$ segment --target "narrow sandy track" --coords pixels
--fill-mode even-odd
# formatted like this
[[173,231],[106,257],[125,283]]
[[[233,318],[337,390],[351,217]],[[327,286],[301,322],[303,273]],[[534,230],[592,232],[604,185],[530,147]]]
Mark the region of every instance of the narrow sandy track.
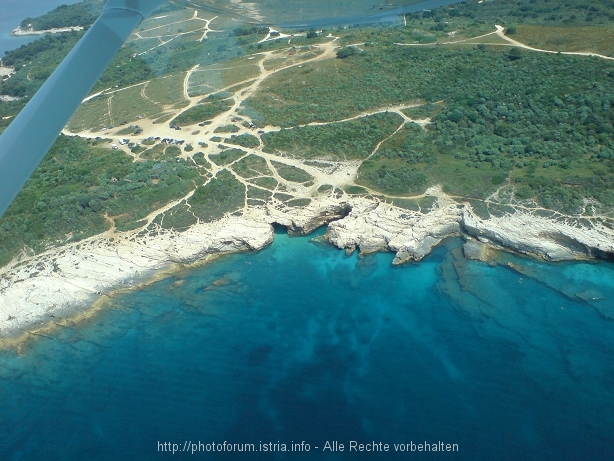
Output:
[[211,19],[207,19],[199,18],[197,15],[197,11],[195,11],[195,14],[194,19],[198,19],[204,21],[205,21],[205,27],[204,29],[203,34],[199,40],[201,42],[202,42],[208,38],[207,35],[211,32],[217,32],[219,31],[210,28],[210,26],[211,22],[217,18],[219,17],[217,16],[216,16]]
[[430,119],[413,119],[409,117],[402,112],[403,110],[423,106],[425,103],[417,103],[406,105],[390,106],[375,110],[361,113],[355,116],[344,119],[328,122],[313,122],[301,125],[298,127],[313,126],[322,126],[337,123],[341,123],[359,119],[368,116],[370,116],[382,113],[395,113],[402,117],[405,123],[415,123],[423,127],[431,123]]
[[526,49],[531,51],[544,53],[569,55],[586,56],[590,56],[608,60],[614,60],[614,57],[612,57],[596,53],[588,52],[572,52],[552,50],[539,49],[524,44],[511,38],[504,33],[505,29],[503,26],[495,25],[496,30],[492,32],[478,36],[466,39],[453,41],[432,43],[425,44],[421,43],[394,43],[399,46],[423,46],[446,45],[476,45],[479,44],[473,41],[495,35],[509,43],[504,43],[482,42],[481,44],[493,46],[511,46]]
[[[134,35],[137,40],[143,40],[158,39],[160,43],[142,52],[135,54],[135,56],[143,55],[152,51],[159,47],[167,44],[179,37],[184,35],[188,35],[197,32],[202,31],[203,34],[199,40],[201,42],[206,39],[209,32],[220,32],[210,28],[210,23],[218,17],[218,16],[208,19],[202,18],[198,16],[198,11],[194,10],[191,18],[170,23],[137,32]],[[184,32],[180,32],[173,34],[163,33],[159,35],[145,36],[141,35],[160,29],[168,28],[169,26],[177,24],[182,24],[193,20],[197,20],[205,23],[202,27]]]
[[186,74],[183,84],[183,92],[184,98],[188,100],[192,100],[192,99],[189,95],[189,80],[191,76],[200,66],[201,65],[197,64],[191,68]]
[[587,52],[571,52],[547,50],[540,49],[528,46],[517,41],[512,39],[504,33],[505,28],[499,25],[495,25],[496,29],[496,35],[509,42],[511,45],[529,50],[537,52],[556,54],[560,53],[561,54],[567,55],[590,56],[596,57],[608,60],[614,60],[614,57],[611,57],[595,53]]
[[[334,59],[337,48],[336,37],[330,37],[330,41],[313,47],[318,53],[314,56],[306,56],[289,64],[267,69],[267,63],[284,56],[288,49],[262,52],[250,56],[258,60],[249,65],[258,65],[259,72],[257,76],[221,89],[213,90],[211,94],[227,91],[233,91],[229,99],[231,106],[228,110],[211,119],[211,123],[205,127],[189,126],[178,132],[166,124],[153,124],[153,120],[143,119],[139,121],[143,132],[138,135],[125,135],[121,137],[137,144],[147,137],[182,139],[186,144],[199,145],[196,151],[202,151],[212,166],[208,170],[214,178],[220,170],[227,169],[240,182],[247,187],[259,187],[234,172],[232,166],[251,154],[263,158],[270,169],[271,175],[279,185],[271,192],[277,192],[280,186],[298,198],[312,196],[321,184],[330,184],[339,189],[354,184],[362,161],[326,161],[328,168],[305,164],[305,160],[288,156],[263,152],[262,134],[270,132],[280,131],[282,127],[268,126],[258,131],[237,122],[236,119],[251,125],[251,118],[238,114],[239,109],[246,100],[255,95],[269,77],[292,68],[329,59]],[[216,129],[232,123],[240,129],[235,135],[249,134],[258,138],[261,145],[254,149],[246,149],[246,154],[228,165],[218,166],[209,156],[219,152],[218,143],[230,148],[239,147],[223,142],[215,142],[210,139],[216,136]],[[370,156],[374,155],[383,143],[397,133],[406,123],[415,123],[423,127],[430,123],[430,119],[413,119],[405,114],[403,110],[420,106],[424,103],[408,104],[382,107],[363,112],[348,118],[326,122],[314,122],[299,126],[321,126],[352,121],[382,113],[394,113],[400,116],[399,125],[394,132],[380,141],[375,147]],[[302,169],[314,178],[314,182],[310,187],[287,180],[280,176],[273,163],[276,162]],[[189,88],[191,75],[202,70],[197,64],[185,73],[182,88],[183,96],[189,103],[185,108],[174,111],[173,118],[199,104],[205,95],[190,96]],[[149,214],[146,219],[148,225],[159,215],[182,203],[187,203],[193,192],[168,204]],[[132,86],[105,92],[107,97],[125,89],[142,84],[144,90],[149,82],[143,82]],[[126,145],[117,146],[137,161],[140,161]],[[66,134],[90,138],[94,133],[87,131]],[[182,151],[178,158],[188,159],[194,152]]]

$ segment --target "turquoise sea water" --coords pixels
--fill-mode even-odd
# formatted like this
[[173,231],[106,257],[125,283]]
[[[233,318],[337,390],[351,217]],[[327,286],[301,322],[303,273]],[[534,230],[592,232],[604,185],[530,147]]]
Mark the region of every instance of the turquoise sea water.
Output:
[[[272,246],[258,253],[226,256],[212,264],[177,275],[142,290],[116,298],[91,323],[58,330],[55,334],[32,341],[21,354],[0,352],[0,460],[242,459],[271,460],[294,459],[385,459],[610,460],[614,458],[614,267],[611,263],[567,263],[554,266],[506,255],[498,266],[466,261],[459,255],[460,240],[450,239],[422,262],[393,268],[390,253],[360,258],[305,238],[292,238],[279,234]],[[274,449],[304,441],[310,445],[310,452],[257,451],[253,453],[183,452],[184,446],[206,449],[212,443],[269,444]],[[395,452],[394,444],[426,443],[458,444],[458,453]],[[350,442],[389,444],[389,453],[349,451]],[[344,444],[344,452],[322,451],[327,441]],[[166,451],[176,444],[177,453]]]

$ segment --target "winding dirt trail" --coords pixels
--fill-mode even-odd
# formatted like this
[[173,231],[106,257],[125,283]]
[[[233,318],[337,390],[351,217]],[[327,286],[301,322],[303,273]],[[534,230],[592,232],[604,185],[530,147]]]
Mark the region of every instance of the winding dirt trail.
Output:
[[[474,45],[481,44],[493,46],[511,46],[526,49],[531,51],[544,53],[569,55],[590,56],[608,60],[614,60],[614,57],[612,57],[596,53],[588,52],[572,52],[540,49],[529,46],[513,39],[506,35],[504,27],[496,24],[495,26],[496,30],[492,32],[478,36],[460,40],[432,43],[394,43],[399,46],[423,46],[446,45]],[[508,43],[486,42],[488,41],[478,42],[480,43],[474,41],[476,40],[492,36],[496,36]]]
[[512,39],[504,33],[505,28],[499,25],[495,25],[496,29],[497,29],[495,33],[496,35],[510,43],[511,45],[529,50],[537,52],[556,54],[560,53],[561,54],[567,55],[590,56],[597,57],[599,58],[609,60],[614,60],[614,57],[611,57],[595,53],[587,52],[573,52],[557,51],[534,48]]
[[[254,188],[291,194],[297,198],[311,198],[320,186],[326,184],[332,185],[331,193],[355,183],[362,160],[350,161],[325,160],[322,165],[310,164],[304,159],[263,151],[264,144],[261,135],[271,132],[281,131],[281,127],[267,126],[256,131],[250,117],[239,113],[242,104],[257,93],[265,81],[275,74],[297,67],[335,58],[338,37],[328,36],[329,41],[311,46],[311,52],[298,56],[289,56],[290,48],[256,53],[245,57],[251,67],[257,65],[258,75],[222,88],[213,89],[209,94],[232,93],[228,98],[230,108],[210,120],[210,124],[200,127],[196,124],[184,127],[182,131],[177,131],[166,124],[155,124],[153,119],[145,118],[138,121],[142,133],[120,136],[129,143],[140,144],[145,138],[156,138],[155,146],[164,138],[172,140],[180,139],[186,145],[198,146],[194,152],[182,150],[177,159],[189,159],[196,150],[202,152],[211,166],[207,170],[213,178],[224,168],[247,188]],[[231,124],[238,128],[234,135],[248,134],[257,137],[260,145],[255,148],[244,148],[246,154],[226,165],[219,165],[209,156],[220,153],[220,148],[232,148],[241,147],[215,140],[220,128]],[[378,143],[368,157],[375,155],[383,143],[397,133],[408,123],[416,123],[423,128],[430,123],[430,119],[413,119],[405,114],[404,110],[424,105],[419,103],[387,106],[362,112],[351,117],[327,122],[313,122],[295,127],[320,126],[347,122],[386,112],[397,114],[400,118],[397,129]],[[250,182],[253,178],[245,178],[235,172],[232,167],[251,154],[264,159],[271,174],[258,174],[262,177],[270,176],[276,180],[278,186],[268,189]],[[190,95],[190,80],[194,73],[207,70],[196,65],[186,71],[182,84],[182,96],[188,103],[184,108],[173,110],[173,118],[198,105],[207,94]],[[276,164],[298,168],[311,175],[313,181],[308,185],[286,180],[279,173]],[[192,193],[165,205],[149,214],[146,219],[148,225],[159,215],[182,203],[186,204]],[[111,98],[118,92],[140,85],[146,88],[150,81],[123,88],[109,89],[91,96],[85,100],[100,96]],[[139,155],[132,153],[127,143],[114,147],[131,156],[134,161],[142,161]],[[65,134],[90,138],[95,133],[87,130]],[[196,18],[206,22],[207,29],[212,19]],[[289,59],[289,64],[279,63],[280,59]],[[244,208],[248,207],[247,194]],[[113,115],[109,107],[109,118]]]

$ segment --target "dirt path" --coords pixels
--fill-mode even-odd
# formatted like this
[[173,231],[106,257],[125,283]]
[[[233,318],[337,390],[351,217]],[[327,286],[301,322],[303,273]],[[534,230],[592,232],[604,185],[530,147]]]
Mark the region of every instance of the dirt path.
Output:
[[[588,52],[571,52],[552,50],[546,50],[532,47],[524,44],[511,38],[504,33],[505,29],[503,26],[495,25],[496,30],[492,32],[478,36],[461,40],[423,44],[424,43],[395,43],[396,45],[403,46],[422,46],[445,45],[472,45],[483,44],[493,46],[511,46],[526,49],[531,51],[544,53],[569,55],[590,56],[608,60],[614,60],[614,57],[607,56],[596,53]],[[476,40],[487,37],[496,36],[508,43],[495,43],[486,41],[478,43],[474,41]]]
[[[217,16],[210,19],[200,18],[198,15],[198,10],[193,10],[193,14],[191,18],[180,20],[133,33],[137,40],[145,40],[158,39],[160,43],[142,52],[135,54],[135,56],[143,55],[169,43],[179,37],[185,35],[191,34],[198,31],[202,31],[203,34],[199,40],[201,42],[206,39],[209,32],[220,32],[210,28],[211,22],[219,17]],[[160,35],[145,36],[141,35],[160,29],[164,29],[167,30],[171,25],[182,24],[193,20],[205,22],[203,26],[186,32],[178,32],[174,34],[162,32]],[[161,16],[160,19],[167,16]]]
[[[210,124],[203,127],[194,125],[185,127],[180,131],[173,129],[167,124],[154,124],[152,119],[143,119],[138,121],[143,132],[137,135],[124,135],[120,137],[138,145],[143,139],[153,137],[173,139],[181,139],[186,145],[190,144],[197,148],[193,151],[188,152],[184,150],[178,155],[178,159],[189,159],[195,151],[201,151],[212,166],[207,170],[215,177],[220,170],[226,169],[247,188],[256,188],[292,194],[296,198],[310,198],[316,194],[319,187],[324,184],[332,184],[331,194],[338,190],[355,183],[362,160],[352,161],[334,161],[326,160],[323,165],[305,164],[306,160],[264,152],[261,135],[270,132],[280,131],[282,127],[270,126],[264,127],[256,132],[249,117],[237,114],[243,103],[257,92],[268,78],[280,72],[299,66],[335,58],[337,37],[330,36],[328,42],[312,46],[315,55],[304,56],[297,60],[295,55],[289,64],[276,67],[267,68],[268,63],[286,56],[288,49],[260,52],[245,58],[254,60],[249,66],[257,65],[259,72],[257,76],[235,83],[224,88],[214,90],[210,93],[232,92],[228,99],[231,103],[228,110],[212,118]],[[239,129],[234,135],[249,134],[258,138],[260,145],[253,149],[243,148],[247,154],[227,165],[219,166],[209,156],[219,153],[219,144],[227,148],[240,147],[228,143],[213,141],[216,129],[233,123]],[[365,111],[348,118],[326,122],[314,122],[299,126],[320,126],[346,122],[386,112],[395,113],[401,117],[398,128],[390,135],[380,141],[369,156],[374,155],[385,141],[399,132],[406,123],[415,123],[423,127],[430,123],[430,119],[412,119],[402,111],[419,106],[423,103],[408,104],[382,107],[374,110]],[[231,167],[249,155],[256,155],[264,160],[278,185],[270,189],[255,185],[235,172]],[[174,111],[173,118],[199,104],[205,95],[190,96],[190,79],[195,72],[204,71],[199,65],[195,65],[185,73],[182,88],[183,97],[190,103],[185,107]],[[301,169],[313,177],[312,184],[308,186],[284,179],[279,173],[273,162]],[[186,203],[193,193],[193,190],[185,196],[165,205],[149,214],[146,219],[147,224],[153,222],[156,217],[181,203]],[[143,85],[142,97],[149,99],[144,93],[149,81],[119,89],[108,89],[96,95],[104,94],[110,99],[116,93],[135,86]],[[129,155],[136,161],[142,161],[139,157],[131,152],[126,144],[117,147]],[[83,131],[78,133],[64,133],[92,138],[93,132]],[[246,194],[245,207],[248,207]],[[423,193],[415,198],[424,197]],[[373,193],[383,194],[368,190]]]
[[547,50],[540,49],[528,46],[517,41],[512,39],[504,33],[505,28],[499,25],[495,25],[496,29],[497,29],[495,33],[496,35],[510,43],[511,45],[533,51],[537,52],[557,54],[586,56],[590,56],[597,57],[603,59],[610,60],[614,60],[614,57],[611,57],[595,53],[587,52],[571,52]]
[[440,45],[466,44],[472,45],[476,45],[478,43],[467,43],[467,42],[491,36],[496,35],[497,31],[496,30],[491,32],[478,36],[465,39],[450,41],[446,42],[426,43],[401,43],[395,42],[395,45],[404,46],[431,46],[439,44]]
[[337,123],[341,123],[350,121],[365,117],[382,113],[395,113],[402,117],[405,123],[415,123],[423,127],[424,127],[432,122],[429,118],[421,119],[412,119],[403,113],[402,110],[423,106],[425,103],[416,103],[407,105],[389,106],[379,109],[373,111],[363,112],[355,116],[331,122],[313,122],[301,125],[298,127],[313,126],[322,126]]
[[205,27],[203,33],[203,34],[199,40],[199,42],[204,42],[202,41],[208,38],[207,36],[209,32],[220,32],[212,29],[211,30],[210,25],[212,21],[218,18],[218,16],[216,16],[211,19],[207,19],[199,18],[197,15],[197,11],[195,11],[195,15],[194,18],[200,20],[205,21]]
[[184,98],[191,101],[192,99],[189,95],[189,80],[191,76],[200,66],[201,65],[197,64],[191,68],[186,74],[183,84],[183,92]]

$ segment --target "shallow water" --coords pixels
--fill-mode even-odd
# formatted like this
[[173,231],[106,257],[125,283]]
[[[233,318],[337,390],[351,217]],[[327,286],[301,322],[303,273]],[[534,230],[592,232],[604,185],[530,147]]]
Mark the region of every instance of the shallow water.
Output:
[[[0,460],[63,459],[67,460],[164,459],[173,456],[163,443],[177,444],[176,457],[187,458],[183,446],[215,443],[253,443],[256,450],[268,442],[286,444],[304,441],[310,445],[309,453],[262,452],[237,454],[197,452],[193,456],[209,459],[383,459],[430,458],[437,453],[395,453],[393,444],[430,443],[459,444],[453,459],[545,460],[612,459],[614,455],[614,323],[608,315],[610,305],[594,305],[614,295],[613,264],[572,263],[549,265],[511,256],[503,257],[534,271],[530,277],[506,266],[464,261],[459,254],[460,241],[452,239],[419,264],[392,267],[392,254],[379,254],[361,258],[309,240],[278,235],[272,247],[258,253],[227,256],[208,266],[182,273],[140,291],[117,297],[92,323],[65,329],[30,343],[22,354],[0,352]],[[388,454],[349,451],[350,442],[390,444]],[[344,452],[323,452],[326,441],[344,443]],[[571,293],[588,285],[595,296],[587,301]],[[565,285],[566,295],[554,288]]]

